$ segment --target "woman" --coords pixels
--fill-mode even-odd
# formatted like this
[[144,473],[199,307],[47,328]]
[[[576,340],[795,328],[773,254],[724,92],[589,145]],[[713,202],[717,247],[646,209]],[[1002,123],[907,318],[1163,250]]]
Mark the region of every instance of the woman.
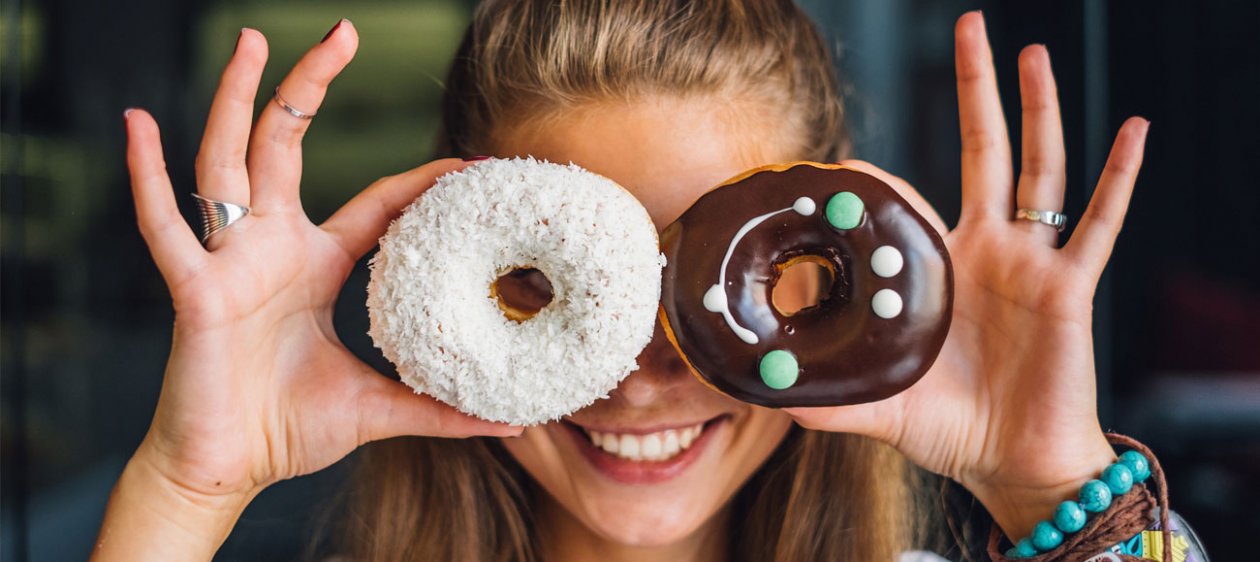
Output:
[[[956,48],[962,141],[963,213],[952,233],[907,183],[861,161],[843,161],[891,183],[944,233],[955,267],[956,297],[952,330],[934,367],[916,386],[886,401],[850,407],[768,410],[715,394],[693,378],[659,332],[632,373],[611,396],[556,423],[522,429],[472,419],[373,371],[339,344],[331,314],[339,286],[397,213],[443,174],[472,164],[459,158],[440,160],[374,183],[318,227],[305,218],[299,199],[302,137],[332,80],[352,58],[359,37],[344,19],[299,61],[251,128],[252,108],[268,49],[261,33],[243,30],[215,97],[196,164],[199,195],[251,207],[253,212],[202,245],[180,216],[163,164],[156,122],[143,110],[127,110],[128,156],[140,228],[171,291],[176,313],[174,342],[154,422],[113,491],[96,553],[97,559],[206,559],[217,549],[248,502],[271,483],[323,469],[364,443],[400,436],[479,437],[457,440],[414,438],[380,442],[365,457],[345,548],[356,559],[389,560],[892,560],[916,523],[906,461],[959,482],[980,500],[1007,537],[1020,538],[1116,458],[1096,418],[1090,302],[1124,215],[1141,160],[1148,122],[1136,117],[1123,124],[1085,216],[1062,248],[1054,227],[1011,217],[1014,208],[1060,211],[1065,183],[1063,136],[1046,48],[1030,45],[1018,57],[1024,134],[1017,182],[981,14],[968,13],[956,25]],[[789,2],[761,0],[711,2],[537,2],[484,2],[453,65],[444,107],[444,146],[452,157],[531,155],[581,165],[618,181],[643,203],[658,226],[667,225],[710,187],[749,167],[801,159],[835,161],[848,157],[840,102],[826,49],[808,19]],[[611,454],[607,462],[639,479],[617,479],[581,455],[571,426],[630,438],[703,422],[712,435],[694,462],[665,474]]]

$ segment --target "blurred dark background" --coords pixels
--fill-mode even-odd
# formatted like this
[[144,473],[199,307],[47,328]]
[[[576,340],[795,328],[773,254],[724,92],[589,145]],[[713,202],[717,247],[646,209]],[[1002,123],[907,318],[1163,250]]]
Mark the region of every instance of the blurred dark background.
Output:
[[[164,286],[136,230],[123,158],[122,109],[134,105],[151,109],[163,127],[164,145],[176,190],[193,191],[192,164],[214,86],[242,25],[261,29],[272,45],[265,90],[342,16],[352,19],[362,34],[359,56],[336,82],[305,143],[304,204],[317,222],[373,179],[425,162],[432,150],[440,81],[474,3],[460,0],[429,0],[340,3],[327,1],[4,0],[0,21],[0,116],[0,247],[2,416],[0,558],[11,561],[82,560],[90,550],[110,487],[150,422],[168,349],[172,314]],[[1013,140],[1019,141],[1016,54],[1025,43],[1047,43],[1058,76],[1068,148],[1068,214],[1079,218],[1119,123],[1135,113],[1153,120],[1145,164],[1123,233],[1095,304],[1101,416],[1104,426],[1142,439],[1158,453],[1169,475],[1173,505],[1197,527],[1211,555],[1221,560],[1243,559],[1260,523],[1260,262],[1260,182],[1253,170],[1260,155],[1260,3],[1103,0],[1052,2],[841,1],[809,0],[801,3],[815,16],[838,52],[857,155],[908,179],[950,220],[958,213],[959,144],[952,56],[952,21],[966,9],[982,8],[987,16]],[[323,473],[274,486],[246,511],[218,560],[282,560],[300,557],[322,500],[331,495],[345,474],[344,462]],[[338,309],[338,329],[352,349],[364,356],[376,356],[367,337],[363,271],[351,278]]]

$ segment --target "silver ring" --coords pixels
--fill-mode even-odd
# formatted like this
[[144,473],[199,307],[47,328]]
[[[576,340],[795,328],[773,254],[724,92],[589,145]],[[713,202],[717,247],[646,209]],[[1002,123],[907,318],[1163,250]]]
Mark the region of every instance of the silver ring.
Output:
[[296,108],[287,103],[281,96],[279,92],[279,86],[276,86],[273,98],[280,107],[293,116],[300,119],[309,120],[316,116],[316,112],[307,113]]
[[1015,215],[1015,219],[1020,220],[1028,220],[1048,225],[1054,227],[1058,232],[1062,232],[1065,228],[1067,219],[1066,215],[1062,213],[1051,211],[1020,208]]
[[217,232],[226,228],[238,220],[250,213],[250,209],[244,206],[213,200],[202,196],[196,193],[191,193],[197,202],[201,214],[203,235],[200,240],[204,246],[208,239]]

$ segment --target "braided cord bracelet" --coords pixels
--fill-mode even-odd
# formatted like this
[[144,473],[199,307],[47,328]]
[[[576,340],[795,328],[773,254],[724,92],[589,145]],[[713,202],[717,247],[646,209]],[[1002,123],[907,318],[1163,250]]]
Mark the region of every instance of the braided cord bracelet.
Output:
[[[1039,562],[1062,560],[1080,561],[1108,555],[1115,546],[1143,533],[1157,514],[1162,541],[1162,561],[1173,562],[1173,538],[1170,526],[1166,483],[1162,469],[1150,450],[1138,441],[1119,434],[1107,433],[1109,443],[1132,449],[1120,455],[1117,461],[1104,469],[1100,480],[1091,480],[1084,485],[1076,501],[1069,500],[1060,504],[1052,520],[1043,520],[1036,525],[1031,536],[1018,541],[1004,553],[999,548],[1002,538],[1002,531],[994,524],[991,529],[988,547],[989,558],[997,562],[1020,560]],[[1129,554],[1111,554],[1109,559],[1141,561],[1147,559]],[[1157,497],[1151,495],[1150,484],[1154,484]]]

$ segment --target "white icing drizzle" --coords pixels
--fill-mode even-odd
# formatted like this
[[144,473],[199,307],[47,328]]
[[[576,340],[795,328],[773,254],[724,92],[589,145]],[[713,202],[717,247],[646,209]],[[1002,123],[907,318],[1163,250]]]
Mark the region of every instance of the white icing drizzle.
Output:
[[728,297],[725,290],[726,282],[726,270],[734,250],[741,239],[751,230],[766,220],[776,215],[790,211],[806,216],[812,215],[816,210],[816,203],[809,197],[800,197],[794,202],[793,206],[761,215],[746,222],[736,233],[728,247],[721,265],[718,283],[710,287],[704,296],[703,303],[706,309],[712,312],[721,313],[728,325],[743,342],[750,344],[755,344],[759,342],[758,336],[750,330],[739,325],[730,313]]
[[703,299],[703,303],[706,309],[712,312],[719,313],[723,311],[728,305],[726,294],[719,285],[716,284],[711,286],[705,294]]
[[816,210],[816,203],[811,198],[805,197],[799,197],[794,203],[792,209],[803,216],[811,216]]

